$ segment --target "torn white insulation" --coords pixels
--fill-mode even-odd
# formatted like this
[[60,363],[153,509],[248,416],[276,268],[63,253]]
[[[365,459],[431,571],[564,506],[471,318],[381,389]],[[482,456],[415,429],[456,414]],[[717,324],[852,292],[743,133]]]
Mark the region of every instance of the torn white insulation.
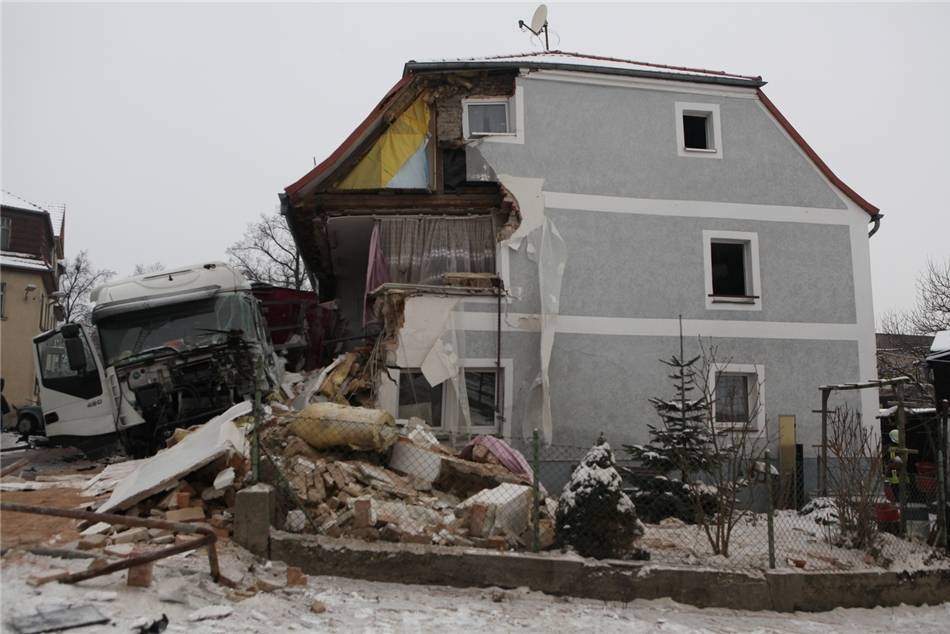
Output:
[[559,304],[562,280],[567,258],[566,246],[554,223],[545,213],[543,189],[544,179],[517,177],[501,174],[499,180],[515,199],[521,214],[521,224],[506,242],[507,246],[518,252],[523,240],[527,237],[526,253],[531,260],[537,263],[541,304],[540,327],[541,332],[540,353],[540,371],[531,388],[531,393],[527,400],[526,414],[523,425],[523,436],[528,439],[539,418],[542,437],[546,444],[552,443],[553,425],[550,398],[550,386],[549,369],[559,314]]

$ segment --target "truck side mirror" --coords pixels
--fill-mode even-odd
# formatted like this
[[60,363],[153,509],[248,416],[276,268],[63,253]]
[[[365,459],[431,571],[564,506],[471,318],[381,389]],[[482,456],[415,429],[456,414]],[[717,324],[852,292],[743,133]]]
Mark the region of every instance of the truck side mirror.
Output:
[[81,331],[77,324],[66,324],[60,329],[63,337],[70,369],[74,371],[81,372],[86,369],[87,363],[83,342],[80,335]]

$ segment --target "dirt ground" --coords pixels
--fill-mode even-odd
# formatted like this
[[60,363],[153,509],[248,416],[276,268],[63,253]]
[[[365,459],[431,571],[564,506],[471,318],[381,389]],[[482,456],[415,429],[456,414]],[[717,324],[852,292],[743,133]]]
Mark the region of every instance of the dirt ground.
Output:
[[[78,539],[78,533],[75,528],[75,520],[63,518],[3,511],[0,514],[0,544],[3,548],[28,545],[61,545]],[[79,489],[69,488],[57,488],[32,491],[3,492],[2,501],[72,509],[84,504],[88,504],[95,498],[81,497]]]

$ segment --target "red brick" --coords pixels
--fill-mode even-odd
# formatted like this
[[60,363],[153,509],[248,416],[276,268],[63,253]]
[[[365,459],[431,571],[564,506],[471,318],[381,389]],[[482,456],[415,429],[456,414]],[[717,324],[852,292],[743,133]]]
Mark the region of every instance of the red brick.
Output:
[[299,567],[289,566],[287,569],[287,586],[305,586],[307,583],[307,576]]
[[146,588],[151,586],[153,575],[153,562],[148,563],[132,567],[128,569],[127,584],[129,586]]

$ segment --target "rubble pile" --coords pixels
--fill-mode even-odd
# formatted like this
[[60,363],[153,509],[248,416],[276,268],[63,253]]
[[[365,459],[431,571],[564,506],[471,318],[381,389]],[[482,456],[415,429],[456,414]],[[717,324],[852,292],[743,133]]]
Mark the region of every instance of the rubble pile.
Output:
[[[289,500],[283,516],[284,530],[377,541],[484,547],[504,550],[529,548],[532,542],[531,510],[533,497],[531,471],[523,457],[504,442],[491,437],[491,444],[475,444],[458,453],[441,444],[419,420],[399,429],[389,414],[378,410],[326,402],[326,383],[317,391],[305,386],[294,391],[294,398],[310,389],[316,401],[294,412],[302,403],[295,403],[293,409],[281,403],[271,403],[273,415],[261,432],[266,454],[275,462],[276,473],[263,472],[279,488],[289,489]],[[547,499],[540,507],[539,530],[542,549],[554,544],[554,500]],[[345,366],[341,364],[326,377],[328,381]]]

